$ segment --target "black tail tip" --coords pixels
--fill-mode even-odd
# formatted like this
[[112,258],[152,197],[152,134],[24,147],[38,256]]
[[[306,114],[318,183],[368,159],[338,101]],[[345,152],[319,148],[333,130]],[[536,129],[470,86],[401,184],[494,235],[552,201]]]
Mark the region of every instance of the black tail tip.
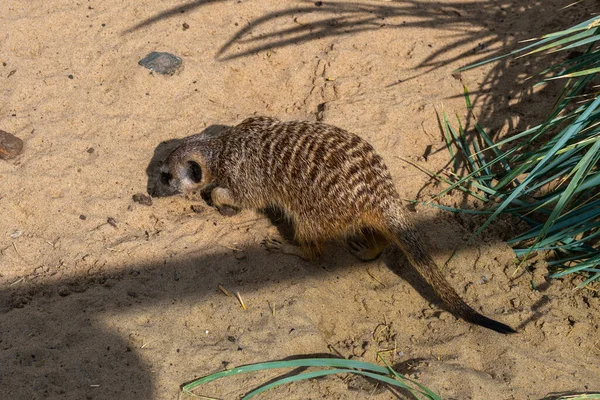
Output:
[[514,334],[518,332],[509,326],[481,315],[477,315],[469,321],[476,324],[502,334]]

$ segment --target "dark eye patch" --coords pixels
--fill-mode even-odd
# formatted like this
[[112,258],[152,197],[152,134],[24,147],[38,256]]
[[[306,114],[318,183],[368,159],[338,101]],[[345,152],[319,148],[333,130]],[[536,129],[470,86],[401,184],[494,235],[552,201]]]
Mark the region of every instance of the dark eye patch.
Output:
[[168,186],[173,177],[172,174],[164,172],[160,174],[160,180],[163,185],[167,185]]
[[197,162],[193,161],[189,161],[189,176],[191,180],[195,183],[200,183],[202,179],[202,170],[200,166]]

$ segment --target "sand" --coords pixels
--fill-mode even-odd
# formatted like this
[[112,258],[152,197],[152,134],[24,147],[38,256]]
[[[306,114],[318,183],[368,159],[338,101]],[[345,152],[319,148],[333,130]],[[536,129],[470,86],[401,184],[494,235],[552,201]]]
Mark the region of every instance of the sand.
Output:
[[[0,389],[4,399],[175,399],[182,383],[232,366],[310,354],[335,354],[375,363],[378,350],[412,376],[447,399],[541,399],[558,393],[600,391],[599,292],[575,289],[578,279],[549,280],[542,256],[516,272],[514,253],[503,241],[523,227],[503,218],[449,262],[443,271],[453,286],[475,309],[520,329],[517,335],[503,336],[466,323],[446,312],[399,251],[391,249],[375,262],[360,263],[341,246],[333,246],[314,264],[263,250],[260,241],[279,232],[263,215],[248,211],[227,219],[202,202],[176,197],[155,199],[150,207],[133,201],[132,195],[147,192],[149,162],[161,156],[160,142],[192,135],[215,125],[232,125],[255,113],[291,120],[322,120],[359,134],[371,142],[388,164],[402,198],[426,201],[443,187],[404,160],[438,172],[448,167],[449,157],[436,118],[436,110],[465,116],[461,79],[471,90],[481,124],[496,134],[508,134],[537,123],[558,92],[558,86],[533,92],[521,79],[536,68],[525,60],[490,65],[453,77],[452,70],[515,43],[587,18],[592,1],[562,10],[571,1],[378,1],[272,2],[264,0],[222,1],[32,1],[5,0],[0,3],[0,128],[21,138],[25,146],[19,158],[0,162]],[[409,208],[435,259],[442,266],[484,221],[480,218],[453,215],[422,204]],[[262,396],[266,399],[398,399],[387,389],[342,377],[331,377],[283,387]],[[174,76],[159,76],[136,64],[151,51],[168,51],[183,58],[183,67]],[[274,376],[260,375],[213,383],[203,394],[228,400]],[[467,207],[478,205],[454,192],[442,203]],[[248,310],[218,289],[218,284],[243,298]]]

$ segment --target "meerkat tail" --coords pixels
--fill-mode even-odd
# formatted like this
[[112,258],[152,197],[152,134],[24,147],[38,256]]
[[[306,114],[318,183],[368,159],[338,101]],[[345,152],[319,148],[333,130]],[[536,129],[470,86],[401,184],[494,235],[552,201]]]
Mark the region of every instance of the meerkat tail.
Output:
[[410,262],[432,287],[445,304],[449,306],[451,310],[466,321],[479,325],[497,332],[506,334],[517,332],[509,326],[484,316],[473,309],[462,299],[450,285],[444,277],[435,262],[426,250],[415,227],[407,218],[400,204],[391,207],[387,214],[387,220],[389,224],[388,234],[393,242],[399,247],[409,260]]

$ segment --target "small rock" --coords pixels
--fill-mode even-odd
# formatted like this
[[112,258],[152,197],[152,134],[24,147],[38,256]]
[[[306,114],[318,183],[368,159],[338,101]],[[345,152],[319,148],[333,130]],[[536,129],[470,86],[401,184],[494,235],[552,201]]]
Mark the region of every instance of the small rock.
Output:
[[0,130],[0,159],[11,159],[17,156],[21,153],[23,146],[22,140],[15,136],[7,132]]
[[117,223],[116,219],[115,219],[112,217],[108,217],[107,219],[107,223],[116,228],[117,227]]
[[190,28],[189,24],[185,23],[183,23],[182,27],[184,31]]
[[153,203],[152,199],[150,196],[143,193],[137,193],[132,196],[133,201],[140,204],[148,206],[151,206]]
[[20,230],[16,230],[14,231],[10,234],[11,239],[12,238],[15,239],[21,236],[22,235],[22,231]]
[[199,205],[192,205],[191,208],[192,211],[197,214],[203,213],[205,209],[203,206],[198,204]]
[[173,75],[182,64],[182,59],[170,53],[162,52],[152,52],[138,62],[138,64],[152,71],[165,75]]

